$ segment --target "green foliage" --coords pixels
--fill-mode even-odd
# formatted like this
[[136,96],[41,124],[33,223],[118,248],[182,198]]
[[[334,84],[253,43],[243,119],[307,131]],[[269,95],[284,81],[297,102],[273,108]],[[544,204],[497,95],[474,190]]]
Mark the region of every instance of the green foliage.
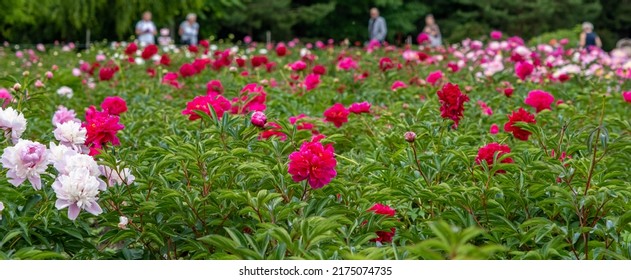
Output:
[[[355,49],[343,49],[358,60],[362,71],[372,73],[364,82],[355,82],[354,73],[334,69],[341,49],[312,51],[329,71],[318,88],[310,92],[293,91],[289,83],[290,70],[281,67],[300,58],[297,51],[286,57],[269,57],[280,65],[272,74],[251,68],[249,77],[225,69],[181,79],[185,87],[179,90],[160,83],[160,76],[191,60],[184,48],[172,53],[173,66],[156,66],[157,78],[148,79],[145,66],[117,60],[122,69],[111,82],[98,82],[92,90],[70,72],[82,58],[90,62],[98,52],[113,58],[123,50],[95,46],[78,54],[54,48],[40,55],[42,66],[25,66],[11,53],[3,49],[0,65],[7,72],[0,85],[8,88],[19,81],[28,92],[13,92],[18,100],[12,105],[24,113],[29,123],[23,138],[45,142],[54,141],[50,119],[57,105],[62,104],[82,115],[87,107],[115,94],[127,100],[130,111],[122,115],[121,145],[109,148],[98,156],[100,163],[117,169],[130,168],[137,179],[133,184],[112,185],[98,199],[105,212],[97,217],[83,212],[76,221],[69,221],[65,210],[56,210],[52,169],[42,177],[44,189],[37,191],[26,184],[16,189],[7,182],[6,169],[0,170],[0,199],[5,206],[0,223],[0,259],[605,259],[631,259],[631,194],[630,190],[631,133],[628,106],[616,92],[607,93],[608,88],[631,86],[629,80],[622,81],[606,76],[574,76],[568,83],[543,83],[520,82],[505,72],[491,79],[477,80],[469,69],[447,75],[449,80],[471,88],[464,118],[456,130],[440,116],[435,86],[411,86],[393,93],[389,88],[394,80],[412,80],[439,69],[437,65],[407,65],[387,73],[379,72],[378,60],[386,55],[399,62],[401,53],[378,50],[371,54]],[[288,139],[259,140],[260,130],[251,124],[248,116],[226,114],[219,120],[214,112],[193,123],[180,112],[193,97],[204,94],[204,84],[212,79],[222,80],[228,100],[237,97],[244,84],[273,78],[279,82],[279,87],[266,87],[268,120],[279,123]],[[298,130],[287,119],[301,113],[310,115],[320,132],[328,137],[321,141],[335,145],[338,176],[322,189],[311,189],[303,182],[295,183],[287,172],[288,156],[312,137],[310,131]],[[530,141],[520,141],[503,132],[493,136],[487,132],[492,123],[504,125],[507,113],[522,105],[528,91],[539,88],[550,92],[566,103],[537,114],[537,124],[519,125],[533,133]],[[323,111],[336,101],[346,105],[362,101],[373,103],[373,115],[353,115],[340,129],[320,120]],[[476,153],[481,146],[494,141],[511,145],[513,164],[475,165]],[[397,209],[394,218],[366,211],[377,202]],[[33,81],[54,65],[60,66],[43,88],[34,88]],[[510,99],[494,91],[505,79],[515,84],[515,95]],[[375,243],[376,232],[396,228],[393,242]],[[64,84],[75,89],[75,98],[69,99],[56,95],[55,90]],[[474,103],[483,99],[496,113],[484,117]],[[415,143],[405,142],[402,135],[409,130],[418,134]],[[117,226],[122,215],[130,220],[125,229]],[[562,150],[573,157],[563,162],[557,159]],[[11,145],[1,136],[0,148]]]

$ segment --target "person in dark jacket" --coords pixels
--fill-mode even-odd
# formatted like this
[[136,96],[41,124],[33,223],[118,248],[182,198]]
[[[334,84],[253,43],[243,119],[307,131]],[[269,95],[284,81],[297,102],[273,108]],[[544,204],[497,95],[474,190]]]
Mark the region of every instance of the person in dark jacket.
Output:
[[602,44],[601,40],[597,34],[593,31],[594,27],[592,23],[588,22],[584,22],[582,25],[582,31],[580,35],[580,42],[579,44],[581,48],[589,49],[592,48],[596,47],[601,48]]

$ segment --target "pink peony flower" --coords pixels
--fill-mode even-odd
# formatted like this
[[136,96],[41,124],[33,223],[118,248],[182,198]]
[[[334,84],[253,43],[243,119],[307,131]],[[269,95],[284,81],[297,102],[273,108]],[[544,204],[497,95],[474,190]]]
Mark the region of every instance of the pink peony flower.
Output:
[[306,180],[312,189],[318,189],[329,183],[337,174],[335,167],[337,166],[337,162],[335,158],[334,149],[331,144],[324,146],[319,141],[314,141],[312,142],[306,142],[301,145],[300,150],[289,155],[289,164],[288,173],[292,175],[292,179],[296,182]]
[[537,113],[545,109],[551,110],[551,104],[554,103],[554,97],[549,93],[544,91],[538,90],[530,91],[524,102],[528,105],[536,109]]
[[438,71],[431,72],[428,76],[426,80],[429,83],[433,86],[436,86],[440,81],[443,77],[443,75],[442,71],[438,70]]
[[305,78],[304,82],[304,86],[308,92],[309,91],[315,89],[320,83],[320,75],[316,74],[308,74]]
[[179,89],[180,88],[182,87],[182,83],[181,85],[177,80],[178,76],[178,74],[173,72],[169,72],[164,75],[162,80],[162,84],[167,84]]
[[515,66],[515,72],[518,77],[522,80],[524,80],[530,75],[531,75],[534,70],[534,66],[531,64],[527,62],[518,62]]
[[183,115],[189,115],[189,120],[193,121],[202,118],[196,111],[201,111],[211,116],[210,107],[211,105],[216,114],[219,119],[221,119],[226,111],[230,110],[231,106],[230,102],[226,98],[221,95],[215,93],[211,93],[211,94],[203,96],[197,96],[191,101],[187,103],[187,107],[182,112]]
[[336,127],[338,128],[342,126],[342,124],[348,122],[348,115],[350,114],[348,110],[340,103],[336,103],[325,111],[324,113],[325,121],[329,122],[333,122]]
[[5,108],[12,102],[13,98],[12,96],[7,89],[3,88],[0,88],[0,106],[1,108]]
[[400,88],[407,88],[407,86],[404,82],[400,81],[396,81],[392,83],[391,89],[392,91],[396,91]]
[[354,103],[349,107],[349,111],[355,114],[368,113],[370,113],[371,104],[369,102],[365,101],[364,102],[358,103]]
[[419,33],[416,39],[417,43],[417,44],[421,45],[429,41],[429,35],[423,32],[421,33]]
[[484,102],[480,100],[478,100],[477,104],[479,105],[481,109],[483,114],[489,116],[491,116],[493,113],[492,109]]
[[341,69],[347,71],[353,69],[357,69],[358,67],[357,62],[350,57],[344,57],[339,61],[337,65],[338,69]]
[[264,112],[256,111],[252,114],[251,119],[251,123],[255,126],[262,128],[264,127],[267,122],[267,118]]
[[492,124],[490,128],[490,134],[494,135],[498,133],[499,133],[499,128],[497,124]]
[[114,115],[118,116],[128,110],[125,100],[120,97],[116,96],[110,96],[105,98],[101,104],[101,106],[102,110],[112,115]]
[[495,40],[499,40],[501,39],[503,35],[501,31],[499,31],[495,30],[490,33],[490,35],[491,39]]
[[289,67],[294,71],[302,71],[306,69],[307,68],[307,64],[303,61],[301,60],[299,60],[289,64]]
[[0,161],[5,169],[9,169],[7,173],[7,178],[9,178],[9,182],[16,187],[20,186],[25,180],[29,181],[35,190],[41,190],[41,174],[45,173],[49,162],[48,158],[49,153],[45,146],[37,142],[33,142],[28,140],[20,139],[15,146],[5,148]]
[[279,140],[284,141],[288,138],[286,134],[282,132],[282,128],[279,124],[272,122],[270,122],[265,125],[266,130],[265,130],[260,133],[259,139],[268,139],[274,137],[278,138]]
[[625,91],[627,92],[623,92],[622,95],[623,99],[628,103],[631,103],[631,91]]
[[209,94],[214,93],[219,94],[223,94],[224,90],[224,88],[220,80],[211,80],[206,84],[207,92],[205,93]]
[[245,114],[254,111],[266,111],[266,102],[267,94],[264,90],[263,86],[255,83],[252,83],[245,86],[240,92],[241,96],[239,97],[235,97],[232,101],[231,114]]
[[59,105],[57,110],[54,114],[52,119],[52,123],[55,127],[60,125],[61,124],[71,121],[80,122],[80,121],[77,117],[76,119],[76,114],[74,110],[69,110],[65,107],[61,105]]

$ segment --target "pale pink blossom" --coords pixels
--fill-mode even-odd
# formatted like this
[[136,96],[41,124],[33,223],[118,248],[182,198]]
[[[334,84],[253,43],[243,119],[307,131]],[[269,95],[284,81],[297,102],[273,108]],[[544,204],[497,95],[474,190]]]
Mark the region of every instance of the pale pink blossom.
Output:
[[57,199],[55,205],[58,210],[68,208],[68,218],[72,220],[76,219],[82,209],[94,215],[98,215],[103,212],[101,208],[98,204],[99,182],[96,177],[92,176],[87,168],[82,167],[73,170],[68,174],[61,174],[52,185],[52,187],[56,194]]
[[41,189],[41,174],[45,173],[46,170],[49,163],[48,158],[48,152],[45,146],[37,142],[33,142],[28,140],[20,139],[15,146],[5,148],[0,161],[5,169],[9,169],[7,173],[7,178],[9,178],[9,183],[17,187],[27,180],[30,182],[34,189],[39,190]]

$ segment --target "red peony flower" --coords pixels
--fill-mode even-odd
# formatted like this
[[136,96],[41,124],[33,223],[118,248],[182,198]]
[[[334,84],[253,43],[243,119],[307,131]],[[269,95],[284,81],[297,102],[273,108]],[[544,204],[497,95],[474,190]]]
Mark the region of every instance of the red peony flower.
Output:
[[200,45],[205,48],[208,49],[210,46],[209,41],[205,40],[201,40],[199,43],[199,45]]
[[304,84],[304,85],[307,91],[309,91],[315,89],[320,83],[320,75],[316,74],[309,74],[305,77]]
[[527,62],[523,61],[524,62],[518,62],[515,66],[515,72],[518,77],[522,80],[524,80],[532,73],[534,69],[533,65]]
[[224,88],[220,80],[211,80],[206,84],[207,90],[207,94],[214,93],[219,94],[223,94],[224,90]]
[[211,116],[210,109],[210,105],[213,108],[218,118],[221,119],[226,111],[230,110],[231,106],[230,102],[226,98],[218,94],[213,93],[203,96],[197,96],[191,101],[187,103],[187,107],[182,112],[183,115],[189,115],[189,120],[196,120],[202,117],[196,113],[195,110],[202,111],[207,114]]
[[[490,169],[494,162],[496,152],[498,158],[505,154],[510,153],[511,150],[509,146],[493,142],[482,147],[478,151],[477,156],[475,160],[478,165],[483,161],[487,161],[486,162]],[[511,163],[514,161],[510,158],[504,158],[500,163]],[[498,173],[504,173],[504,170],[499,170]]]
[[511,115],[508,116],[509,120],[504,126],[505,131],[513,133],[514,137],[518,139],[523,141],[527,141],[532,132],[530,132],[525,130],[519,127],[514,125],[515,123],[519,122],[532,123],[536,123],[535,117],[533,115],[522,108],[518,108],[520,109],[516,111],[513,111]]
[[339,61],[337,65],[338,69],[344,70],[347,71],[353,69],[357,69],[358,67],[357,62],[350,57],[344,57]]
[[160,63],[161,64],[165,66],[169,66],[171,62],[171,61],[170,57],[166,54],[164,54],[161,56]]
[[368,113],[370,113],[371,104],[369,102],[363,101],[365,102],[358,103],[354,103],[349,107],[349,111],[355,114]]
[[116,135],[118,131],[124,129],[124,125],[119,123],[119,117],[103,111],[97,111],[92,105],[86,112],[86,121],[83,125],[87,131],[85,144],[90,150],[89,155],[96,155],[100,153],[100,150],[104,148],[108,144],[117,145],[121,144]]
[[289,162],[288,173],[292,175],[292,179],[296,182],[306,180],[312,189],[318,189],[329,183],[337,174],[335,168],[337,164],[334,153],[334,147],[330,144],[323,146],[319,141],[314,141],[310,142],[306,142],[301,145],[300,150],[289,155]]
[[285,44],[283,43],[278,43],[278,44],[275,49],[277,56],[282,57],[286,55],[287,53],[287,48]]
[[272,122],[268,122],[265,126],[267,130],[261,132],[259,138],[260,139],[268,139],[272,137],[277,137],[279,140],[284,141],[287,139],[287,135],[282,132],[282,127],[276,123]]
[[206,70],[207,65],[211,64],[211,60],[207,58],[205,59],[195,59],[192,65],[195,69],[196,73],[201,73],[205,68]]
[[631,103],[631,91],[626,91],[628,92],[623,92],[622,94],[623,98],[627,103]]
[[114,66],[112,67],[102,67],[99,71],[99,80],[103,81],[107,81],[111,80],[116,72],[118,72],[119,68],[118,66]]
[[125,100],[120,97],[116,96],[110,96],[105,98],[101,104],[101,109],[109,114],[118,116],[124,113],[128,110],[127,105]]
[[301,60],[300,60],[293,62],[288,65],[292,70],[293,71],[302,71],[306,69],[307,68],[307,64],[303,61]]
[[125,50],[125,54],[129,55],[130,56],[134,54],[135,54],[138,49],[137,45],[134,43],[130,43]]
[[490,128],[490,134],[494,135],[498,133],[499,133],[499,128],[497,124],[492,124]]
[[551,110],[551,105],[554,101],[554,97],[549,93],[544,91],[538,90],[530,91],[527,97],[524,101],[526,104],[535,108],[537,113],[545,109]]
[[458,126],[459,122],[463,117],[464,107],[464,103],[469,101],[469,97],[466,95],[461,93],[459,86],[451,83],[448,83],[442,87],[442,89],[437,92],[441,105],[440,109],[441,111],[441,117],[448,119],[454,120],[454,129]]
[[379,66],[380,70],[384,72],[388,70],[392,69],[395,67],[393,62],[392,61],[389,57],[382,57],[379,61]]
[[[386,205],[380,204],[377,203],[367,211],[372,212],[379,215],[384,215],[394,217],[396,213],[396,210]],[[378,231],[375,233],[379,236],[377,238],[370,240],[373,242],[378,242],[382,243],[387,242],[392,242],[392,238],[393,238],[396,232],[396,228],[392,228],[388,231]]]
[[147,46],[146,46],[144,50],[142,52],[141,56],[144,60],[148,60],[149,59],[156,54],[157,54],[158,50],[158,48],[156,45],[152,44]]
[[322,75],[326,74],[326,68],[324,66],[320,65],[317,65],[313,67],[312,71],[313,73],[318,75]]
[[199,50],[197,46],[193,45],[189,45],[188,47],[188,51],[192,53],[197,53]]
[[341,127],[343,123],[349,122],[348,121],[348,115],[350,114],[348,110],[340,103],[336,103],[336,104],[329,108],[325,111],[324,112],[325,121],[329,122],[333,122],[336,127]]
[[253,68],[254,66],[254,68],[267,64],[268,62],[268,58],[265,56],[253,56],[250,61]]
[[182,77],[189,77],[195,75],[197,72],[195,68],[192,64],[188,63],[185,63],[180,67],[179,72]]

